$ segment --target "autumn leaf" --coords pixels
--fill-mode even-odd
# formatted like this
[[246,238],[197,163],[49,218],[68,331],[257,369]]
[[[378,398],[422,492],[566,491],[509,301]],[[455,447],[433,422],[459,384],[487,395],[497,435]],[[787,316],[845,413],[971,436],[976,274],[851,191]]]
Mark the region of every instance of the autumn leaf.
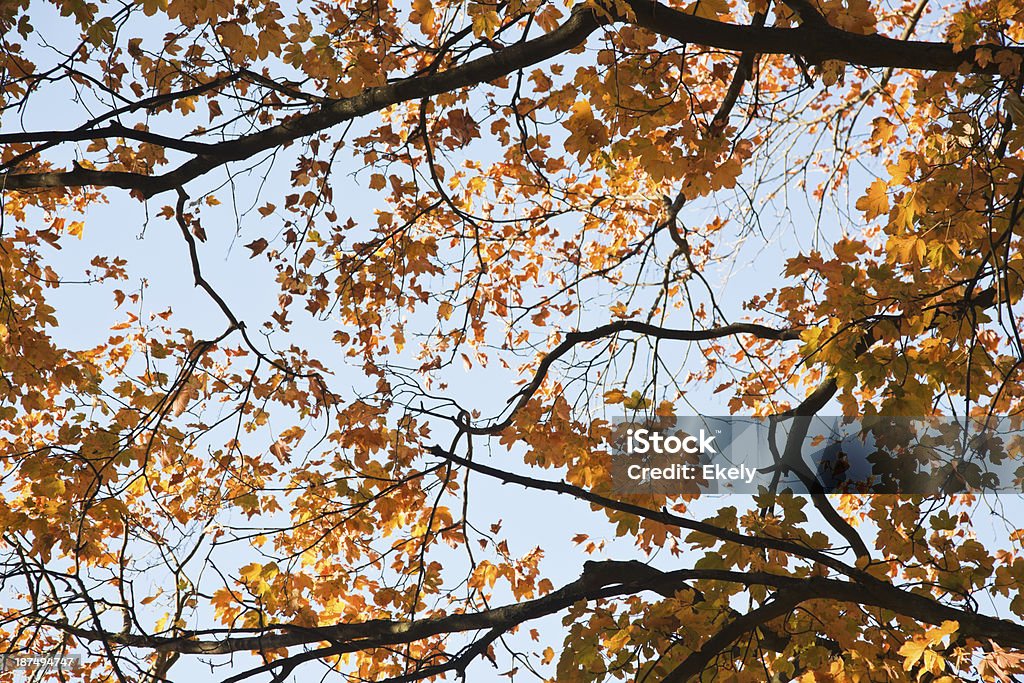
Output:
[[246,245],[246,248],[250,249],[252,253],[251,252],[250,258],[254,257],[262,253],[268,247],[268,241],[264,238],[259,238]]
[[501,26],[501,19],[497,12],[487,5],[474,3],[470,5],[469,13],[472,18],[472,27],[474,36],[479,37],[493,38],[497,29]]
[[616,389],[604,393],[604,401],[608,404],[616,404],[625,402],[626,397],[623,391],[618,389]]
[[572,105],[572,113],[569,119],[564,125],[569,130],[570,134],[565,143],[566,151],[574,152],[581,163],[586,159],[598,148],[604,145],[607,141],[607,136],[603,125],[595,118],[589,102],[581,99]]
[[283,464],[287,461],[290,451],[286,445],[279,440],[270,445],[270,453],[273,455]]
[[865,220],[872,220],[889,211],[888,188],[885,181],[877,179],[869,185],[866,194],[856,201],[856,208],[864,213]]
[[199,390],[189,381],[180,387],[175,395],[171,405],[171,411],[174,416],[179,416],[185,412],[190,402],[199,397]]
[[413,0],[413,10],[418,15],[420,24],[422,29],[425,33],[433,29],[436,17],[431,0]]

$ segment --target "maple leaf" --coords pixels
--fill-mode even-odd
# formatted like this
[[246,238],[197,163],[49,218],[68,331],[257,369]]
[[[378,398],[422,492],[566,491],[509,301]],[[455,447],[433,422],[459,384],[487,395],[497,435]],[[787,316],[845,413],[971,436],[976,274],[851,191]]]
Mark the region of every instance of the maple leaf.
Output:
[[889,211],[888,187],[884,180],[877,179],[869,185],[866,194],[856,201],[856,208],[863,212],[866,220],[871,220]]

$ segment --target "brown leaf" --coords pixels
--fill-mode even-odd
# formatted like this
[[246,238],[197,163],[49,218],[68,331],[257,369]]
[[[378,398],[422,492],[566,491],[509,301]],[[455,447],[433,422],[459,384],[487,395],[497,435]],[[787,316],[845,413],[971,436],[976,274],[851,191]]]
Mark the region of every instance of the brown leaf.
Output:
[[183,387],[179,392],[172,403],[171,410],[174,416],[180,416],[187,408],[189,403],[196,393],[194,389],[190,387]]
[[270,447],[270,452],[278,459],[280,463],[284,464],[287,460],[290,450],[279,440],[273,443]]
[[252,251],[251,259],[263,252],[268,247],[268,241],[262,237],[244,246]]

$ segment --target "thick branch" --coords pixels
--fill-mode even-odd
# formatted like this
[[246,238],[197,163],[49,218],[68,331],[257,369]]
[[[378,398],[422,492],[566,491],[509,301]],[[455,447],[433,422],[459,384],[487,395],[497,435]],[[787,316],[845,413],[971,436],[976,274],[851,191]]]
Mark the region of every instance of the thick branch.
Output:
[[636,15],[636,24],[667,38],[673,38],[682,42],[738,52],[800,56],[811,62],[837,60],[863,67],[886,67],[948,72],[995,72],[995,67],[982,68],[974,62],[978,50],[987,49],[993,53],[1008,50],[1024,56],[1024,50],[988,44],[969,47],[957,53],[950,43],[902,40],[876,35],[856,34],[827,26],[824,21],[807,23],[797,28],[762,27],[731,24],[702,18],[647,0],[631,0],[630,4]]
[[830,377],[811,393],[792,413],[793,417],[782,458],[782,464],[796,473],[811,493],[812,502],[829,524],[847,540],[859,559],[870,559],[869,550],[857,531],[837,512],[830,502],[821,484],[802,459],[802,451],[811,420],[837,393],[838,387],[836,381]]
[[[710,129],[715,135],[724,131],[732,111],[742,91],[744,83],[752,78],[754,64],[757,59],[756,53],[750,51],[742,52],[732,79],[724,97],[710,125]],[[766,12],[759,12],[753,17],[752,25],[756,27],[764,27],[767,16]],[[675,209],[685,197],[681,191],[677,198],[673,203],[671,208]],[[673,221],[679,211],[674,211],[670,216]],[[671,235],[676,236],[677,231],[673,230]]]
[[437,74],[402,80],[390,85],[370,88],[354,97],[330,101],[318,110],[291,118],[266,130],[214,145],[207,153],[199,155],[166,174],[153,176],[95,171],[79,168],[65,172],[0,175],[0,185],[12,190],[57,188],[90,185],[122,187],[137,190],[146,197],[183,186],[188,182],[228,162],[242,160],[350,120],[378,111],[395,104],[432,96],[500,78],[517,70],[549,59],[581,44],[601,24],[592,9],[581,7],[575,9],[567,21],[550,33],[532,40],[516,44]]
[[332,652],[336,654],[416,641],[438,635],[481,630],[507,629],[562,610],[581,600],[591,601],[635,594],[649,590],[664,595],[670,588],[687,589],[691,581],[717,581],[770,587],[802,602],[819,599],[882,608],[911,618],[919,622],[937,625],[947,621],[958,621],[961,636],[981,641],[991,640],[1006,648],[1024,648],[1024,625],[959,609],[941,603],[930,597],[909,592],[883,582],[857,583],[820,577],[799,578],[764,572],[747,572],[711,569],[690,569],[662,572],[638,562],[588,562],[580,578],[541,598],[477,612],[424,619],[412,622],[380,620],[313,628],[272,625],[265,629],[283,631],[248,637],[231,637],[220,640],[197,640],[195,634],[167,637],[115,634],[81,628],[58,622],[45,622],[79,638],[159,651],[178,652],[185,654],[224,654],[295,646],[321,642],[335,643]]
[[549,34],[510,46],[445,71],[405,79],[389,85],[371,88],[356,96],[327,102],[322,108],[286,120],[261,132],[210,145],[208,150],[165,174],[152,176],[76,168],[70,171],[0,175],[0,185],[10,190],[46,189],[85,186],[111,186],[135,190],[147,197],[182,186],[192,180],[227,163],[245,159],[350,120],[399,104],[495,80],[578,47],[602,24],[632,22],[664,38],[738,52],[797,55],[811,62],[838,60],[861,66],[946,71],[994,72],[996,65],[981,68],[973,61],[978,50],[1001,51],[1008,50],[1024,55],[1024,50],[993,45],[972,46],[957,53],[949,43],[914,41],[848,33],[816,21],[806,22],[798,28],[784,28],[736,25],[697,17],[650,0],[628,0],[635,18],[597,12],[584,5],[577,6],[567,21]]

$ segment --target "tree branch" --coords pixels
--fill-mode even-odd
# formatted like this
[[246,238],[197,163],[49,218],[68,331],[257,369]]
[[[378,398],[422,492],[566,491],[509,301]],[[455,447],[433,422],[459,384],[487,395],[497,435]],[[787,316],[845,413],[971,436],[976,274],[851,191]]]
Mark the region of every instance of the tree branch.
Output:
[[118,122],[113,122],[104,127],[96,128],[55,131],[28,132],[0,134],[0,144],[29,143],[56,143],[104,139],[114,137],[131,139],[194,154],[205,154],[215,149],[217,145],[212,143],[193,142],[127,127]]
[[997,73],[998,64],[979,67],[974,60],[978,50],[1007,51],[1024,56],[1024,49],[990,45],[972,46],[958,52],[948,43],[902,40],[873,35],[853,34],[814,20],[793,28],[736,25],[698,17],[651,0],[628,0],[635,18],[615,14],[613,10],[599,13],[587,5],[577,5],[567,21],[549,34],[507,47],[448,70],[410,78],[384,86],[370,88],[355,97],[328,101],[320,109],[293,117],[260,132],[211,145],[208,150],[164,174],[151,176],[80,168],[64,171],[0,175],[0,186],[10,190],[36,190],[88,186],[109,186],[135,190],[146,198],[179,187],[227,163],[241,160],[387,107],[495,80],[579,46],[599,27],[611,23],[633,23],[665,38],[731,51],[800,56],[809,61],[838,60],[861,66],[928,70]]
[[661,683],[683,683],[700,675],[712,661],[744,634],[763,626],[768,622],[789,612],[807,598],[794,591],[776,593],[773,600],[735,618],[705,642],[700,648],[689,656],[663,679]]
[[482,427],[464,426],[465,432],[476,435],[485,435],[499,433],[511,424],[516,414],[533,396],[539,389],[552,365],[579,344],[590,342],[624,332],[631,332],[664,340],[685,341],[707,341],[735,335],[749,335],[768,340],[791,341],[800,339],[800,331],[796,329],[778,329],[755,323],[734,323],[717,327],[693,330],[673,329],[633,320],[620,320],[585,331],[574,331],[566,333],[563,341],[542,358],[532,380],[511,399],[515,404],[507,416],[498,423]]
[[[471,613],[455,614],[412,621],[373,620],[365,622],[310,628],[287,625],[268,625],[262,634],[251,637],[230,637],[220,640],[199,640],[194,632],[175,637],[145,636],[85,629],[65,623],[45,621],[46,625],[58,628],[78,638],[164,652],[187,654],[221,654],[289,647],[327,641],[335,644],[330,651],[337,654],[417,641],[443,634],[496,629],[506,630],[529,621],[558,612],[581,600],[592,601],[651,591],[664,595],[670,589],[689,589],[688,581],[714,581],[765,586],[798,598],[795,604],[818,599],[882,608],[924,623],[938,625],[946,621],[958,621],[961,636],[978,640],[992,640],[1004,647],[1024,648],[1024,625],[946,605],[924,595],[910,592],[877,580],[859,583],[815,576],[803,578],[768,573],[708,569],[687,569],[664,572],[635,561],[587,562],[580,578],[543,597]],[[284,631],[268,635],[265,630]]]
[[746,535],[703,522],[693,520],[673,514],[663,509],[658,511],[629,503],[608,498],[567,483],[543,480],[508,472],[466,459],[435,446],[430,449],[431,453],[477,472],[507,483],[517,484],[532,489],[565,494],[600,507],[619,511],[652,521],[709,535],[724,541],[758,549],[779,551],[806,559],[832,569],[855,580],[874,580],[866,574],[821,551],[782,539]]

